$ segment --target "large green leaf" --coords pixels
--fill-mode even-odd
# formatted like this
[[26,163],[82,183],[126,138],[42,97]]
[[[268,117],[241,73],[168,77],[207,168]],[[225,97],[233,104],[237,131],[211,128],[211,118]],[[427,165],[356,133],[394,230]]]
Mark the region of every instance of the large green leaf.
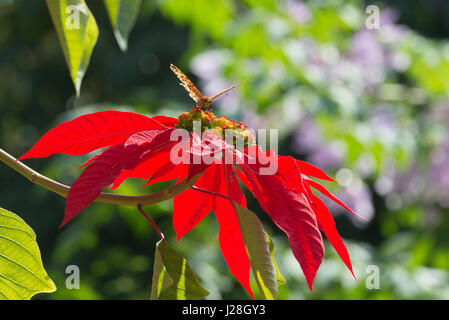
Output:
[[13,213],[1,208],[0,209],[0,300],[22,300],[29,299],[34,295],[41,292],[55,292],[56,286],[47,274],[43,266],[39,249],[36,240],[36,236],[33,230],[19,217]]
[[122,51],[127,51],[127,43],[129,35],[136,21],[139,10],[141,4],[141,0],[104,0],[105,5],[113,28],[116,39]]
[[280,273],[274,259],[274,244],[264,230],[262,224],[256,215],[248,209],[241,206],[234,202],[234,204],[242,233],[255,279],[260,292],[264,299],[269,300],[276,299],[278,294],[278,285],[284,284],[285,280]]
[[84,1],[85,0],[46,0],[47,5],[51,15],[70,73],[73,82],[76,90],[77,95],[79,96],[82,80],[89,63],[92,52],[97,40],[99,32],[95,19]]
[[210,293],[200,285],[196,276],[184,258],[171,247],[165,239],[163,239],[157,243],[156,248],[155,259],[153,273],[151,297],[152,300],[160,299],[161,300],[197,300],[205,298]]

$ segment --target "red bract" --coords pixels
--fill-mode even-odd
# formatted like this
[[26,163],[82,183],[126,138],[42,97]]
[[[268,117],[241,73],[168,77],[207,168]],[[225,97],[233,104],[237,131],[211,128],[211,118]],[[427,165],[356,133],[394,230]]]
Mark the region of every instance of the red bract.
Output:
[[[142,178],[149,181],[145,185],[174,179],[178,182],[196,177],[193,187],[174,197],[173,223],[178,240],[197,225],[211,211],[215,212],[219,225],[219,244],[225,259],[232,273],[254,299],[250,284],[250,265],[233,202],[246,208],[246,199],[238,184],[240,180],[255,197],[277,226],[286,233],[293,253],[301,266],[311,291],[314,278],[324,256],[324,247],[320,230],[325,234],[352,274],[352,268],[348,252],[337,230],[332,216],[322,201],[311,192],[312,187],[350,211],[354,212],[318,183],[308,177],[334,181],[320,169],[306,162],[289,157],[278,156],[271,152],[264,153],[258,145],[246,145],[242,150],[225,141],[222,130],[234,125],[244,137],[248,138],[246,127],[222,118],[217,119],[211,112],[194,109],[189,113],[185,113],[178,119],[161,116],[149,117],[128,112],[106,111],[85,115],[59,125],[46,134],[24,155],[19,160],[30,158],[46,157],[57,152],[75,155],[85,154],[98,149],[108,147],[83,165],[87,167],[72,185],[67,197],[63,226],[94,201],[105,187],[117,188],[127,178]],[[201,120],[201,126],[209,125],[213,132],[206,131],[200,136],[193,130],[189,130],[187,139],[170,139],[177,127],[192,128],[190,120]],[[177,161],[173,161],[173,155],[177,155]],[[271,171],[274,162],[276,169]]]

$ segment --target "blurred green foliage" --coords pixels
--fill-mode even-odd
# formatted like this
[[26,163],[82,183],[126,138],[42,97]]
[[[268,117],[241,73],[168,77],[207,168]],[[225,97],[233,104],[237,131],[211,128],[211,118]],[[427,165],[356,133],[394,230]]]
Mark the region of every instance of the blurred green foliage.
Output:
[[[191,102],[167,67],[172,61],[188,72],[205,94],[215,93],[233,83],[247,78],[251,81],[214,103],[216,111],[243,121],[253,128],[275,128],[280,130],[280,154],[289,154],[318,165],[337,178],[339,185],[329,187],[370,222],[357,220],[333,206],[338,228],[348,246],[357,279],[357,283],[329,245],[316,278],[314,292],[310,292],[283,233],[274,226],[252,197],[248,195],[249,207],[257,212],[276,247],[276,260],[288,283],[279,288],[279,299],[449,299],[449,219],[448,215],[449,171],[449,137],[447,124],[449,120],[449,44],[445,16],[449,6],[446,1],[434,1],[440,8],[439,12],[432,11],[424,0],[412,6],[406,1],[379,2],[381,21],[379,30],[367,30],[364,23],[366,2],[355,0],[298,1],[176,0],[144,1],[129,39],[127,53],[118,49],[103,2],[87,1],[99,27],[100,35],[84,79],[81,95],[77,98],[47,9],[43,2],[17,0],[10,4],[0,4],[0,147],[16,156],[23,154],[39,137],[56,124],[84,113],[108,109],[124,109],[147,114],[177,115],[191,107]],[[147,299],[150,295],[154,251],[158,237],[135,208],[94,204],[63,229],[58,229],[64,210],[64,200],[32,184],[5,166],[0,166],[0,205],[20,215],[35,229],[46,270],[58,288],[55,293],[36,297],[47,299]],[[168,201],[145,208],[159,224],[171,245],[185,257],[212,298],[247,299],[247,295],[230,273],[218,248],[216,219],[211,214],[177,244],[171,222],[172,203]],[[76,175],[68,173],[87,158],[59,155],[46,159],[26,161],[31,167],[61,182],[70,184]],[[73,264],[81,267],[81,290],[65,289],[66,267]],[[158,190],[164,185],[141,189],[142,181],[129,181],[117,190],[122,194],[143,194]],[[380,268],[380,288],[369,290],[366,285],[371,264]]]

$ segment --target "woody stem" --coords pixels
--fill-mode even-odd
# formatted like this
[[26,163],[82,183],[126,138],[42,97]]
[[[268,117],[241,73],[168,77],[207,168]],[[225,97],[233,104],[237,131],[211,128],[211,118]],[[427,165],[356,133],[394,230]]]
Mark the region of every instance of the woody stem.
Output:
[[[152,194],[140,196],[131,196],[118,194],[104,193],[103,192],[96,198],[95,202],[129,206],[148,205],[167,200],[177,195],[190,188],[199,178],[201,174],[198,175],[189,180],[185,179],[179,183],[159,192]],[[1,161],[28,179],[33,183],[38,185],[63,197],[66,198],[69,191],[70,187],[53,180],[35,171],[13,157],[0,148],[0,161]]]

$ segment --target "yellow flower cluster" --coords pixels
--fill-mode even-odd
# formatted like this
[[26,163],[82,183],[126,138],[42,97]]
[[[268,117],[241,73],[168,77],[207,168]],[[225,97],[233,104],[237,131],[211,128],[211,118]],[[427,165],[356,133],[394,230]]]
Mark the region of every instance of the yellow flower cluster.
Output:
[[193,107],[189,112],[185,112],[180,115],[178,123],[176,127],[184,129],[190,132],[193,132],[194,122],[197,121],[201,123],[201,131],[211,130],[216,132],[224,138],[226,130],[232,130],[234,134],[243,136],[245,146],[256,143],[253,135],[243,123],[227,118],[227,116],[217,118],[210,109],[202,109]]

